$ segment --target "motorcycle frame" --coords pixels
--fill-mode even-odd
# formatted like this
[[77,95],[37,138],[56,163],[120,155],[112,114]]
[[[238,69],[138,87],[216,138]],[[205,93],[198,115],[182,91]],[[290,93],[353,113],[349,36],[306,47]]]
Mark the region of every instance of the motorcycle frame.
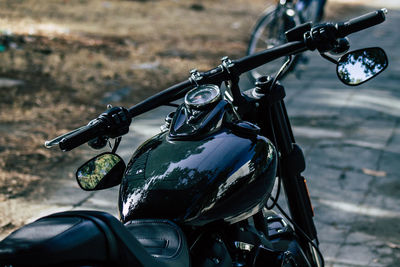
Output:
[[[238,60],[231,60],[227,57],[223,58],[220,66],[205,72],[191,71],[191,77],[187,80],[170,87],[132,107],[128,111],[132,118],[163,105],[169,105],[174,101],[183,97],[190,89],[199,85],[208,83],[220,86],[222,81],[230,81],[230,87],[233,98],[233,104],[244,119],[254,123],[254,119],[244,113],[255,112],[253,118],[264,118],[255,122],[260,126],[262,135],[272,140],[276,137],[275,143],[280,155],[279,164],[282,171],[282,184],[284,189],[296,236],[302,249],[310,262],[315,262],[314,266],[319,266],[317,252],[310,242],[314,242],[315,248],[318,244],[317,234],[313,220],[313,214],[304,178],[300,175],[304,168],[304,158],[300,148],[295,142],[284,101],[285,94],[283,86],[275,85],[270,92],[259,99],[251,99],[241,92],[238,85],[240,75],[258,66],[283,56],[295,54],[309,50],[303,41],[293,41]],[[262,210],[253,217],[256,228],[268,235]],[[267,116],[274,118],[270,121]]]
[[[303,42],[296,41],[238,60],[232,61],[224,57],[220,66],[209,71],[200,73],[195,70],[191,71],[192,76],[186,81],[175,85],[151,97],[129,109],[132,118],[162,105],[168,105],[173,101],[181,98],[192,88],[205,83],[205,79],[209,83],[220,86],[222,81],[230,81],[230,87],[233,98],[232,104],[237,107],[239,115],[244,119],[255,123],[260,126],[262,135],[273,141],[279,152],[279,164],[282,171],[282,183],[285,193],[296,236],[302,249],[310,262],[318,262],[316,252],[309,242],[311,241],[318,245],[317,234],[313,219],[313,213],[310,200],[304,178],[300,175],[305,168],[305,161],[300,147],[296,144],[284,102],[285,93],[283,87],[277,84],[267,93],[259,99],[254,99],[247,97],[239,90],[239,77],[241,73],[248,71],[261,64],[285,55],[297,53],[308,50]],[[268,235],[262,210],[253,217],[256,228]],[[255,122],[253,118],[261,118]],[[274,118],[269,121],[269,117]]]

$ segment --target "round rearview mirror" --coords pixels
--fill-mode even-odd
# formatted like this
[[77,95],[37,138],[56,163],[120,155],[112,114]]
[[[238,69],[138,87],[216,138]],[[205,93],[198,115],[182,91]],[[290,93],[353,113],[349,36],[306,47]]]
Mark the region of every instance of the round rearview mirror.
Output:
[[126,166],[124,162],[121,157],[117,155],[112,153],[106,152],[95,157],[88,161],[79,168],[76,173],[76,178],[78,183],[81,188],[88,191],[106,189],[114,186],[120,184],[125,170]]
[[376,47],[371,48],[367,48],[353,51],[347,53],[340,58],[337,65],[337,74],[340,80],[344,83],[348,85],[355,86],[363,83],[371,79],[383,71],[388,65],[388,60],[386,54],[382,48]]

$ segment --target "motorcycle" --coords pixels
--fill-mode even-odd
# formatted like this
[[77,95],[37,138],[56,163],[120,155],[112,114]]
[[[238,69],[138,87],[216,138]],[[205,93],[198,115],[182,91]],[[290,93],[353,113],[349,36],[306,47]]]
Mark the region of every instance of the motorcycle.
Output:
[[[0,262],[2,266],[110,266],[324,266],[323,256],[319,250],[317,233],[313,220],[313,211],[305,179],[301,174],[305,169],[305,160],[300,146],[296,144],[284,103],[285,89],[278,81],[280,75],[290,63],[290,56],[309,50],[317,50],[324,58],[337,65],[337,77],[346,84],[353,86],[366,82],[382,72],[388,65],[387,56],[381,48],[375,47],[348,52],[350,45],[346,36],[383,22],[387,9],[381,9],[342,23],[325,23],[313,26],[309,23],[300,25],[286,32],[288,43],[236,60],[224,57],[220,66],[204,72],[192,70],[190,78],[159,93],[128,109],[121,107],[111,107],[87,125],[47,142],[46,147],[58,146],[63,151],[69,151],[85,143],[96,149],[103,148],[114,138],[112,152],[105,152],[84,163],[76,172],[77,182],[84,191],[101,190],[120,185],[119,198],[120,221],[107,213],[96,211],[70,211],[52,214],[20,228],[0,242]],[[127,166],[116,153],[122,136],[128,133],[132,118],[162,105],[176,106],[175,111],[167,115],[160,133],[144,142],[133,154]],[[256,81],[254,88],[242,91],[239,87],[239,75],[278,58],[288,56],[288,60],[274,78],[263,76]],[[286,195],[290,216],[277,204],[282,184]],[[171,102],[183,98],[185,102],[177,106]],[[343,55],[337,60],[332,54]]]

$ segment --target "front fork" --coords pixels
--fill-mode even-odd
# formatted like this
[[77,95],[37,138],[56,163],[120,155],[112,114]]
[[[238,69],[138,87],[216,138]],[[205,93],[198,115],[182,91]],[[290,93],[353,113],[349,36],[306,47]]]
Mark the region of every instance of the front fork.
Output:
[[303,153],[301,149],[295,142],[290,122],[287,113],[284,101],[285,94],[283,86],[277,84],[271,91],[267,85],[266,88],[258,88],[258,93],[263,92],[263,96],[257,101],[259,104],[256,116],[258,120],[257,122],[261,129],[261,134],[268,137],[274,144],[279,152],[279,167],[281,171],[277,174],[280,176],[287,200],[288,206],[294,226],[300,245],[307,256],[313,262],[315,266],[320,266],[319,257],[315,249],[310,245],[310,241],[318,245],[317,233],[313,219],[314,214],[305,179],[301,174],[305,169],[305,161]]
[[[270,110],[272,119],[272,126],[274,130],[276,138],[276,145],[280,151],[281,178],[287,201],[289,210],[293,221],[295,230],[299,238],[299,243],[309,258],[318,265],[318,256],[310,245],[308,238],[318,245],[317,233],[313,219],[314,214],[305,178],[301,174],[305,169],[305,161],[303,153],[301,149],[295,142],[283,99],[273,105]],[[283,90],[282,86],[279,90]]]

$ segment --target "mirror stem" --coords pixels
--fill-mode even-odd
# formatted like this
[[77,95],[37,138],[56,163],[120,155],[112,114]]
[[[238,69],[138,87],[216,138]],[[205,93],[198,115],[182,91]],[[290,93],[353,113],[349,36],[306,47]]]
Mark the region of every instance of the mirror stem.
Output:
[[118,148],[121,141],[122,137],[119,137],[115,139],[114,145],[112,149],[112,152],[110,153],[116,153],[117,149]]
[[338,61],[335,59],[331,57],[324,53],[321,53],[320,55],[327,60],[335,64],[338,64]]

